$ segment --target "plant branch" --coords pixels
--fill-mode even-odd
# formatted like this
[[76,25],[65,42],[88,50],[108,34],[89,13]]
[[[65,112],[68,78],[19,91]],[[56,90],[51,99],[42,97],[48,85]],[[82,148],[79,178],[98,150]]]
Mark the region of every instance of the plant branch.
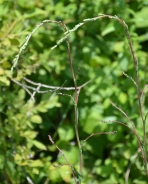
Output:
[[71,171],[74,178],[76,184],[78,184],[78,182],[77,182],[75,174],[72,168],[72,167],[67,159],[64,154],[62,150],[56,145],[52,139],[53,138],[49,135],[48,134],[49,139],[52,144],[56,146],[56,147],[64,158],[70,168]]
[[68,54],[68,55],[70,67],[71,72],[74,84],[75,90],[75,104],[74,108],[75,116],[75,127],[76,137],[78,145],[80,157],[80,174],[82,174],[82,164],[83,166],[82,159],[83,161],[82,154],[82,150],[79,137],[78,128],[78,109],[77,104],[78,106],[78,101],[80,90],[81,89],[77,89],[77,83],[73,68],[72,61],[71,52],[69,39],[67,36],[67,44],[68,50],[67,48]]
[[141,148],[141,151],[143,159],[144,167],[145,167],[147,176],[148,176],[147,167],[147,159],[146,155],[145,144],[140,140],[135,128],[134,124],[133,123],[125,112],[114,104],[112,101],[111,104],[123,114],[128,120],[132,126],[133,129],[132,129],[138,140],[139,147]]
[[118,107],[111,101],[110,103],[113,105],[111,106],[113,106],[121,112],[127,119],[130,123],[134,131],[135,129],[135,127],[133,123],[128,116],[123,110]]
[[104,134],[116,134],[117,132],[118,131],[115,131],[111,132],[102,132],[94,133],[89,136],[84,140],[83,140],[82,145],[83,147],[84,142],[85,142],[90,138],[97,135]]

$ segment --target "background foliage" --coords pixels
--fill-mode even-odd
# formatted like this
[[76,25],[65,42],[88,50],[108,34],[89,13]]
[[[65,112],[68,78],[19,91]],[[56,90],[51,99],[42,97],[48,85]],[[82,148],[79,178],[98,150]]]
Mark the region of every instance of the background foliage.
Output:
[[[116,1],[112,0],[99,0],[85,1],[63,0],[59,1],[53,0],[36,0],[32,1],[24,0],[9,1],[1,0],[0,5],[0,102],[0,182],[4,184],[18,184],[33,183],[37,184],[58,183],[73,183],[68,166],[54,167],[53,164],[57,165],[66,163],[55,147],[51,145],[48,138],[48,134],[52,135],[53,139],[56,143],[64,152],[71,164],[77,168],[79,163],[79,154],[75,138],[74,125],[73,105],[69,97],[65,96],[60,96],[48,93],[35,95],[36,102],[28,103],[30,97],[23,88],[11,81],[11,71],[12,62],[19,49],[24,42],[27,35],[34,29],[36,25],[46,19],[57,20],[62,20],[70,30],[78,23],[85,19],[97,16],[100,13],[116,15],[125,21],[129,27],[136,55],[139,61],[139,66],[140,86],[142,90],[147,83],[148,72],[147,63],[148,25],[147,21],[148,13],[148,0],[120,0]],[[117,124],[102,124],[98,119],[109,120],[118,120],[126,122],[125,117],[116,109],[110,105],[110,101],[112,101],[126,112],[132,120],[138,130],[139,135],[142,136],[142,124],[139,115],[136,90],[134,84],[122,74],[122,70],[132,77],[135,77],[134,67],[126,37],[123,29],[116,20],[103,19],[95,22],[90,22],[85,25],[70,35],[70,39],[72,51],[73,65],[76,74],[80,67],[77,83],[80,85],[96,76],[99,76],[93,82],[89,84],[81,91],[79,99],[79,134],[81,141],[93,133],[105,131],[106,132],[117,130],[119,132],[114,135],[99,135],[91,138],[84,144],[83,151],[84,160],[83,177],[83,183],[103,184],[124,183],[126,172],[133,157],[136,153],[138,149],[138,145],[134,135],[124,126]],[[61,28],[54,24],[46,24],[34,34],[19,60],[18,64],[13,73],[15,80],[22,81],[23,77],[27,77],[35,82],[43,83],[48,85],[61,86],[66,81],[65,86],[73,86],[69,65],[66,47],[64,42],[54,50],[49,50],[63,35]],[[134,184],[146,184],[146,179],[140,153],[131,167],[131,171],[129,179],[129,183]],[[146,113],[148,111],[147,106],[143,106]],[[147,104],[147,98],[145,98],[143,103]]]

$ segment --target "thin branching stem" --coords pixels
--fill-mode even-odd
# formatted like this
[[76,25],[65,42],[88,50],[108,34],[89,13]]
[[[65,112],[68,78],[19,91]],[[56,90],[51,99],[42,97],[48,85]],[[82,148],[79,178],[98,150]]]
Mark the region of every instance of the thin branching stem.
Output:
[[113,105],[111,106],[113,106],[121,112],[127,119],[131,125],[134,131],[135,129],[135,127],[133,123],[128,116],[122,109],[118,107],[111,101],[110,103]]
[[76,184],[78,184],[77,179],[76,181],[76,177],[71,165],[70,164],[68,160],[61,149],[56,145],[52,139],[53,138],[49,135],[48,134],[49,139],[52,144],[56,146],[56,147],[64,158],[70,168],[71,171],[74,178]]
[[72,61],[71,52],[69,40],[67,37],[68,54],[68,55],[70,66],[71,71],[74,84],[75,90],[75,104],[74,108],[75,116],[75,129],[77,141],[79,149],[80,157],[80,174],[82,174],[82,158],[83,160],[82,155],[82,150],[79,137],[78,128],[78,109],[77,104],[78,106],[78,101],[80,90],[81,89],[77,89],[77,84],[75,75],[73,70]]
[[109,123],[107,124],[113,123],[117,123],[123,125],[128,128],[134,133],[137,138],[138,143],[140,151],[141,151],[142,159],[143,157],[143,161],[145,164],[145,155],[143,149],[143,144],[136,130],[136,129],[131,128],[125,123],[115,120],[111,121],[111,120],[106,121],[102,120],[98,120],[103,123]]
[[[78,128],[78,109],[77,104],[78,106],[78,101],[80,90],[81,89],[77,89],[77,83],[75,75],[73,68],[72,60],[71,51],[69,38],[67,36],[66,40],[67,44],[67,48],[68,56],[70,67],[71,72],[73,81],[74,82],[75,94],[75,102],[74,106],[75,122],[75,129],[76,137],[78,145],[80,157],[80,174],[82,174],[82,150],[79,137]],[[66,33],[67,29],[64,23],[63,26],[64,30]]]
[[94,133],[89,136],[84,140],[83,139],[82,145],[83,147],[84,142],[85,142],[90,138],[97,135],[105,134],[109,135],[107,134],[116,134],[117,132],[118,131],[115,131],[111,132],[100,132]]
[[[44,87],[53,90],[45,90],[51,92],[55,92],[60,95],[62,95],[62,93],[56,91],[61,90],[74,90],[75,92],[75,96],[73,99],[74,104],[75,120],[75,128],[76,136],[80,154],[80,175],[82,172],[82,150],[79,137],[78,128],[78,102],[80,90],[92,80],[91,80],[80,86],[77,86],[77,83],[75,74],[73,68],[69,38],[70,33],[74,32],[82,26],[88,22],[93,21],[104,18],[108,18],[117,20],[124,28],[128,41],[131,53],[133,60],[134,66],[136,73],[135,81],[126,74],[124,72],[124,75],[128,77],[133,81],[136,86],[139,108],[140,116],[142,120],[143,126],[143,142],[140,140],[135,127],[133,123],[124,111],[118,107],[112,102],[111,102],[113,106],[121,112],[127,118],[130,123],[132,127],[131,129],[137,137],[139,146],[141,149],[142,154],[145,168],[146,170],[146,175],[148,176],[147,162],[146,151],[147,147],[146,136],[146,125],[145,127],[146,122],[147,114],[144,116],[143,112],[141,99],[143,95],[144,91],[147,87],[147,84],[141,94],[140,96],[140,89],[138,73],[138,61],[135,55],[135,54],[129,31],[128,32],[128,27],[125,22],[116,16],[107,15],[101,14],[100,13],[97,17],[91,18],[86,19],[82,22],[76,25],[73,29],[69,30],[67,30],[66,25],[60,21],[45,20],[43,21],[35,27],[33,31],[26,37],[26,41],[25,42],[20,49],[13,61],[13,65],[11,69],[12,72],[13,70],[17,64],[21,54],[28,44],[30,39],[35,32],[36,32],[38,28],[42,26],[46,23],[54,23],[58,24],[63,28],[64,32],[64,37],[61,38],[51,49],[55,48],[64,41],[66,40],[68,49],[67,48],[69,62],[72,78],[74,83],[74,87],[61,87],[49,86],[42,84],[36,83],[26,78],[24,78],[25,81],[33,85],[34,85],[38,86],[35,88],[31,86],[26,85],[12,79],[11,80],[17,84],[21,86],[30,94],[32,99],[34,99],[35,94],[38,93],[44,93],[45,91],[41,90],[39,88]],[[96,134],[93,134],[88,137],[89,138],[95,135]],[[30,92],[30,90],[33,90],[33,93]],[[71,95],[63,94],[69,96]]]
[[146,146],[145,145],[144,143],[143,145],[142,141],[140,141],[138,137],[139,137],[137,132],[133,123],[125,112],[114,104],[112,101],[111,104],[123,114],[128,120],[132,126],[132,129],[138,140],[139,147],[141,148],[141,155],[142,153],[143,161],[144,165],[146,169],[146,174],[148,174],[147,171],[147,161],[146,152],[145,148],[143,150],[142,148]]

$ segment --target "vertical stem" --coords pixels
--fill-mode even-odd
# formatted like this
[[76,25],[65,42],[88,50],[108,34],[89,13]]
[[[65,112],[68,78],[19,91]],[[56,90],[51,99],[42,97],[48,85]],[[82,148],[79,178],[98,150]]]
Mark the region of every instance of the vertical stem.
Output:
[[68,55],[70,64],[70,68],[72,75],[73,80],[75,89],[75,102],[74,106],[75,104],[75,110],[74,108],[75,114],[75,127],[76,137],[78,145],[79,150],[80,164],[79,168],[80,172],[81,175],[82,173],[82,150],[80,141],[79,137],[78,128],[78,107],[77,109],[79,95],[80,89],[77,89],[77,85],[76,80],[73,69],[72,63],[71,52],[70,48],[69,39],[67,38],[68,51]]
[[147,149],[146,132],[145,121],[143,115],[142,106],[140,98],[140,89],[139,84],[138,69],[138,62],[135,56],[134,50],[133,49],[132,42],[130,36],[130,35],[127,29],[126,28],[127,39],[128,37],[129,44],[133,59],[134,63],[134,65],[136,72],[136,81],[137,89],[138,99],[139,107],[140,115],[142,120],[143,126],[143,135],[144,133],[143,137],[143,141],[145,149],[144,150],[144,156],[143,154],[144,158],[144,163],[146,171],[147,178],[148,176],[147,161],[146,151]]
[[79,138],[78,129],[78,109],[76,105],[75,107],[75,129],[77,141],[79,149],[80,159],[80,167],[79,165],[80,170],[80,174],[82,174],[82,164],[83,166],[82,159],[82,150]]
[[[80,169],[80,174],[82,174],[82,150],[79,137],[78,128],[78,110],[77,106],[78,104],[78,100],[80,89],[77,89],[76,77],[75,76],[72,64],[72,61],[71,52],[69,38],[67,38],[67,44],[68,50],[67,48],[68,54],[68,55],[70,67],[71,72],[73,81],[74,82],[75,92],[75,110],[74,108],[75,114],[74,112],[75,116],[75,127],[76,137],[78,145],[79,150],[80,166],[79,165]],[[66,25],[61,22],[58,23],[63,27],[64,31],[68,31],[67,30]]]

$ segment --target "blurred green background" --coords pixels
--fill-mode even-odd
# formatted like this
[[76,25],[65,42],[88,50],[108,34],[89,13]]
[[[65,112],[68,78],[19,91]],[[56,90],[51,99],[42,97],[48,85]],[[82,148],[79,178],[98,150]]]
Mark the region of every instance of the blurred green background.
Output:
[[[36,0],[32,1],[26,0],[0,0],[0,183],[5,184],[49,184],[74,183],[70,170],[67,165],[60,167],[54,167],[53,164],[58,165],[65,164],[65,161],[48,139],[48,134],[50,134],[55,142],[63,151],[70,163],[78,169],[79,165],[79,153],[76,141],[74,126],[74,107],[71,99],[67,96],[52,95],[51,93],[39,94],[35,96],[35,103],[28,102],[30,95],[21,87],[10,80],[12,62],[25,40],[27,35],[40,23],[44,20],[52,20],[63,21],[66,25],[68,29],[72,29],[75,25],[81,22],[85,19],[95,17],[100,13],[105,14],[116,15],[127,23],[132,40],[134,49],[139,62],[139,78],[141,91],[147,83],[148,73],[147,60],[148,62],[148,0],[95,0],[89,1],[83,0],[63,0],[59,1],[55,0]],[[109,103],[112,101],[128,115],[134,123],[141,139],[143,135],[142,128],[142,124],[139,113],[136,88],[130,79],[125,77],[122,73],[123,71],[133,78],[135,78],[134,66],[128,44],[123,27],[117,21],[112,19],[105,18],[93,22],[89,22],[70,35],[71,50],[75,74],[80,70],[77,81],[79,86],[98,75],[94,81],[90,83],[81,90],[78,107],[79,113],[79,134],[81,142],[92,133],[118,131],[116,135],[99,135],[91,138],[83,145],[83,157],[84,161],[82,182],[88,184],[110,184],[125,183],[125,177],[128,168],[130,169],[129,184],[146,184],[147,180],[145,176],[141,155],[139,155],[131,166],[130,164],[138,149],[138,144],[135,135],[127,128],[119,124],[103,124],[98,120],[117,120],[128,123],[125,117]],[[57,24],[46,24],[38,29],[31,39],[26,49],[22,52],[17,65],[13,72],[13,78],[18,81],[24,84],[29,84],[22,79],[26,77],[34,82],[57,86],[73,87],[73,83],[69,66],[66,43],[64,42],[55,49],[50,50],[63,35],[63,31]],[[148,101],[145,94],[143,106],[144,114],[148,111],[146,104]],[[73,92],[62,92],[73,96]]]

